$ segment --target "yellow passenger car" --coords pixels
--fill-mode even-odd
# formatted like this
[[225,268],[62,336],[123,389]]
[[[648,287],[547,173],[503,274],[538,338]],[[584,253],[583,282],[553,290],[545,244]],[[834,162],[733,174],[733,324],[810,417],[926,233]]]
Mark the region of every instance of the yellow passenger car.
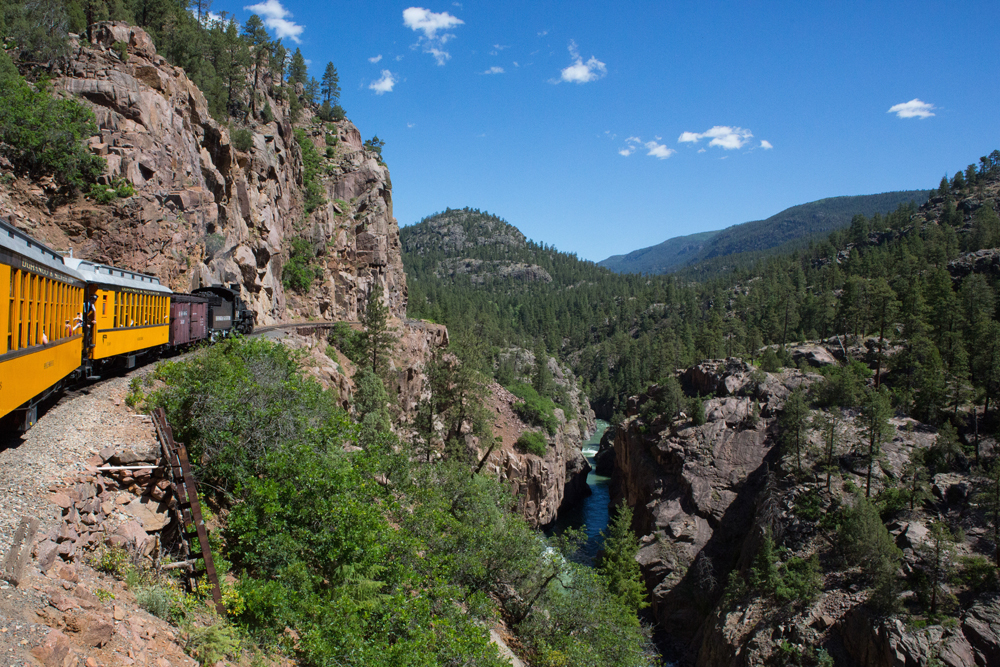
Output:
[[0,353],[0,419],[16,411],[22,430],[34,424],[37,403],[60,385],[62,381],[80,368],[83,348],[82,312],[85,284],[59,254],[0,220]]
[[169,299],[171,292],[154,277],[85,260],[66,258],[66,262],[87,284],[83,315],[87,332],[84,355],[91,363],[101,364],[120,359],[130,368],[134,366],[136,356],[169,343]]

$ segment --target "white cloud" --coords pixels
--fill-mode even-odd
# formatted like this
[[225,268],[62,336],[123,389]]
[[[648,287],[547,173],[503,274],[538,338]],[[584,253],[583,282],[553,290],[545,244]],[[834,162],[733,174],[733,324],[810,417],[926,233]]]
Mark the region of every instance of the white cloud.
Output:
[[372,81],[368,87],[371,90],[375,91],[375,95],[381,95],[387,92],[391,92],[397,80],[389,70],[382,70],[380,79]]
[[395,56],[395,60],[398,62],[403,60],[404,58],[404,56],[402,54]]
[[414,123],[407,123],[407,128],[412,128],[416,126],[416,124]]
[[645,148],[649,151],[646,155],[656,157],[659,159],[666,159],[676,152],[676,151],[654,141],[649,141],[644,144]]
[[519,67],[519,65],[517,61],[513,61],[513,66],[515,67]]
[[717,146],[729,150],[742,148],[753,136],[751,131],[743,128],[726,126],[715,126],[703,133],[683,132],[678,139],[678,143],[695,143],[704,138],[710,138],[709,146]]
[[[625,139],[626,143],[626,146],[618,151],[619,154],[626,157],[629,156],[635,152],[639,145],[643,143],[639,137],[634,136],[630,136]],[[613,134],[611,138],[615,138]]]
[[549,30],[545,30],[537,33],[538,38],[539,37],[543,37],[546,36],[549,32]]
[[297,43],[301,43],[299,36],[304,31],[304,27],[288,20],[292,15],[278,0],[267,0],[263,2],[248,6],[244,6],[244,10],[253,12],[261,16],[266,27],[272,29],[278,38],[288,38]]
[[621,149],[617,152],[621,155],[626,157],[630,155],[634,152],[634,148],[630,147],[626,147],[628,148]]
[[931,111],[936,108],[931,104],[927,103],[915,98],[908,102],[897,104],[891,107],[887,113],[894,113],[900,118],[928,118],[936,115]]
[[381,54],[377,55],[378,56],[368,58],[369,62],[374,64],[379,62],[383,59]]
[[[584,62],[578,51],[575,41],[571,40],[569,44],[568,49],[574,61],[572,65],[561,70],[560,80],[566,82],[571,82],[581,84],[594,81],[606,75],[607,69],[605,64],[592,56],[588,61]],[[553,81],[557,83],[560,81]]]
[[435,13],[425,8],[411,7],[403,10],[404,25],[415,31],[422,31],[428,40],[437,39],[437,32],[441,30],[447,30],[460,25],[464,25],[463,21],[445,12]]
[[483,72],[483,74],[503,74],[505,71],[503,67],[495,66]]
[[707,152],[707,149],[703,148],[701,148],[697,151],[700,155],[700,153],[704,153]]
[[760,143],[760,148],[767,150],[773,149],[773,145],[768,141],[763,139]]
[[403,11],[404,25],[416,32],[424,33],[413,48],[422,47],[423,51],[433,56],[439,66],[443,66],[451,57],[449,53],[442,48],[454,35],[443,31],[465,24],[462,20],[445,12],[436,13],[424,8],[416,7],[409,7]]

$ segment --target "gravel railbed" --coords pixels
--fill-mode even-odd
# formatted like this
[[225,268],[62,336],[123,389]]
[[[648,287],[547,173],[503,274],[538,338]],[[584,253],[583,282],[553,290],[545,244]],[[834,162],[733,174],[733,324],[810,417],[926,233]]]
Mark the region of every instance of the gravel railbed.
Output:
[[[151,373],[156,365],[150,364],[121,376],[109,378],[68,392],[40,416],[36,426],[21,436],[0,433],[0,561],[6,556],[21,517],[34,517],[40,520],[39,536],[61,522],[61,511],[50,499],[52,485],[75,476],[86,469],[88,459],[108,445],[124,445],[156,438],[153,425],[125,404],[130,378]],[[34,610],[45,606],[39,591],[30,586],[18,588],[0,581],[0,667],[38,665],[29,653],[49,628],[34,622]],[[28,567],[28,572],[36,572],[33,561]]]

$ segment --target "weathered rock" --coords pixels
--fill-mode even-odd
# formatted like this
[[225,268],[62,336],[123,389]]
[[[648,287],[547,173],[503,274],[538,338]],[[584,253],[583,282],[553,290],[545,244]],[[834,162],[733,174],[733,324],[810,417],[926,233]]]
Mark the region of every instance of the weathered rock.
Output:
[[52,628],[47,634],[43,643],[31,650],[31,654],[45,667],[71,667],[78,659],[71,640],[62,632]]
[[162,530],[170,521],[169,507],[164,503],[159,502],[148,496],[140,496],[121,509],[134,518],[147,533]]
[[101,647],[110,641],[114,632],[113,622],[102,614],[95,612],[80,613],[68,615],[66,622],[66,631],[77,635],[80,642],[88,646]]

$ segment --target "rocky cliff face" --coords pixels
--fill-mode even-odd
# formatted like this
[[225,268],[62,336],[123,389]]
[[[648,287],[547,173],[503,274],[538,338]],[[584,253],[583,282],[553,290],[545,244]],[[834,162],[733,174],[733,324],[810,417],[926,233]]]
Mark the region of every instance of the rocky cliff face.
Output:
[[[685,377],[690,386],[711,387],[720,396],[705,401],[706,422],[698,427],[687,416],[674,421],[645,421],[639,416],[648,402],[657,400],[663,389],[654,386],[649,393],[629,400],[626,420],[617,427],[614,443],[615,462],[612,483],[612,502],[626,502],[634,511],[633,529],[642,537],[638,559],[651,595],[652,609],[659,622],[680,645],[688,645],[697,635],[707,608],[711,608],[714,587],[704,583],[731,569],[754,516],[756,499],[769,467],[775,465],[770,423],[791,390],[809,380],[797,371],[756,376],[745,362],[730,360],[703,364],[688,371]],[[754,420],[755,407],[761,417]]]
[[[52,66],[53,88],[86,103],[96,115],[100,133],[90,139],[91,150],[107,159],[106,183],[125,178],[135,187],[135,195],[104,206],[81,197],[56,204],[47,195],[45,183],[16,182],[0,188],[0,215],[6,215],[19,227],[59,249],[71,249],[79,256],[153,274],[179,292],[213,283],[236,283],[257,314],[258,325],[302,317],[354,320],[370,289],[381,286],[393,315],[405,315],[406,292],[388,170],[375,153],[364,149],[358,129],[348,121],[318,124],[306,109],[299,123],[323,155],[327,144],[336,142],[332,157],[323,159],[321,182],[327,202],[306,216],[302,193],[304,173],[302,154],[288,119],[288,103],[278,98],[273,82],[265,78],[263,88],[276,120],[250,126],[252,140],[246,152],[234,147],[230,130],[210,117],[204,96],[180,69],[165,62],[144,30],[117,23],[100,23],[90,27],[89,35],[73,41],[69,58]],[[291,238],[306,238],[315,250],[322,275],[306,296],[290,294],[282,285],[281,277]],[[118,41],[129,45],[125,62],[110,46]]]
[[[518,507],[522,515],[533,526],[544,526],[555,520],[561,507],[579,500],[586,487],[586,477],[590,470],[590,465],[582,454],[580,445],[593,430],[581,432],[579,422],[566,420],[561,410],[557,413],[560,423],[553,437],[546,434],[547,446],[544,457],[529,453],[515,445],[522,432],[532,429],[517,416],[513,408],[519,399],[500,385],[492,383],[490,387],[489,407],[495,413],[494,434],[500,441],[487,459],[486,470],[508,481],[518,500]],[[477,451],[482,457],[488,448],[484,443],[478,443]]]
[[[634,530],[640,537],[639,561],[658,623],[675,643],[676,658],[702,667],[786,664],[792,654],[813,665],[820,646],[838,663],[873,667],[941,665],[969,667],[994,664],[1000,655],[1000,607],[995,592],[974,590],[952,581],[946,591],[964,600],[952,624],[915,625],[904,620],[910,614],[920,617],[920,582],[926,575],[931,522],[959,522],[967,532],[954,546],[953,562],[993,548],[974,503],[975,473],[939,472],[929,479],[930,498],[914,510],[881,505],[889,534],[901,551],[899,576],[905,613],[900,617],[879,616],[868,609],[870,590],[858,569],[846,566],[837,550],[838,533],[823,521],[853,499],[852,489],[864,488],[867,462],[855,443],[864,442],[865,432],[854,411],[839,412],[837,470],[829,489],[819,474],[817,458],[804,458],[804,473],[795,475],[794,454],[781,451],[777,419],[791,390],[820,381],[820,376],[792,369],[777,373],[761,373],[741,361],[734,359],[701,363],[680,375],[686,390],[716,395],[704,402],[706,422],[697,426],[686,416],[666,421],[652,410],[663,390],[657,387],[629,401],[627,419],[618,426],[614,442],[613,502],[626,502],[634,509]],[[817,594],[803,601],[783,602],[764,592],[737,593],[753,563],[766,528],[790,558],[820,557],[823,573]],[[933,429],[901,416],[888,420],[893,429],[873,470],[872,498],[903,483],[914,450],[928,451],[938,440]],[[811,431],[807,450],[825,446],[824,434]],[[802,354],[824,364],[827,355],[803,348]]]

